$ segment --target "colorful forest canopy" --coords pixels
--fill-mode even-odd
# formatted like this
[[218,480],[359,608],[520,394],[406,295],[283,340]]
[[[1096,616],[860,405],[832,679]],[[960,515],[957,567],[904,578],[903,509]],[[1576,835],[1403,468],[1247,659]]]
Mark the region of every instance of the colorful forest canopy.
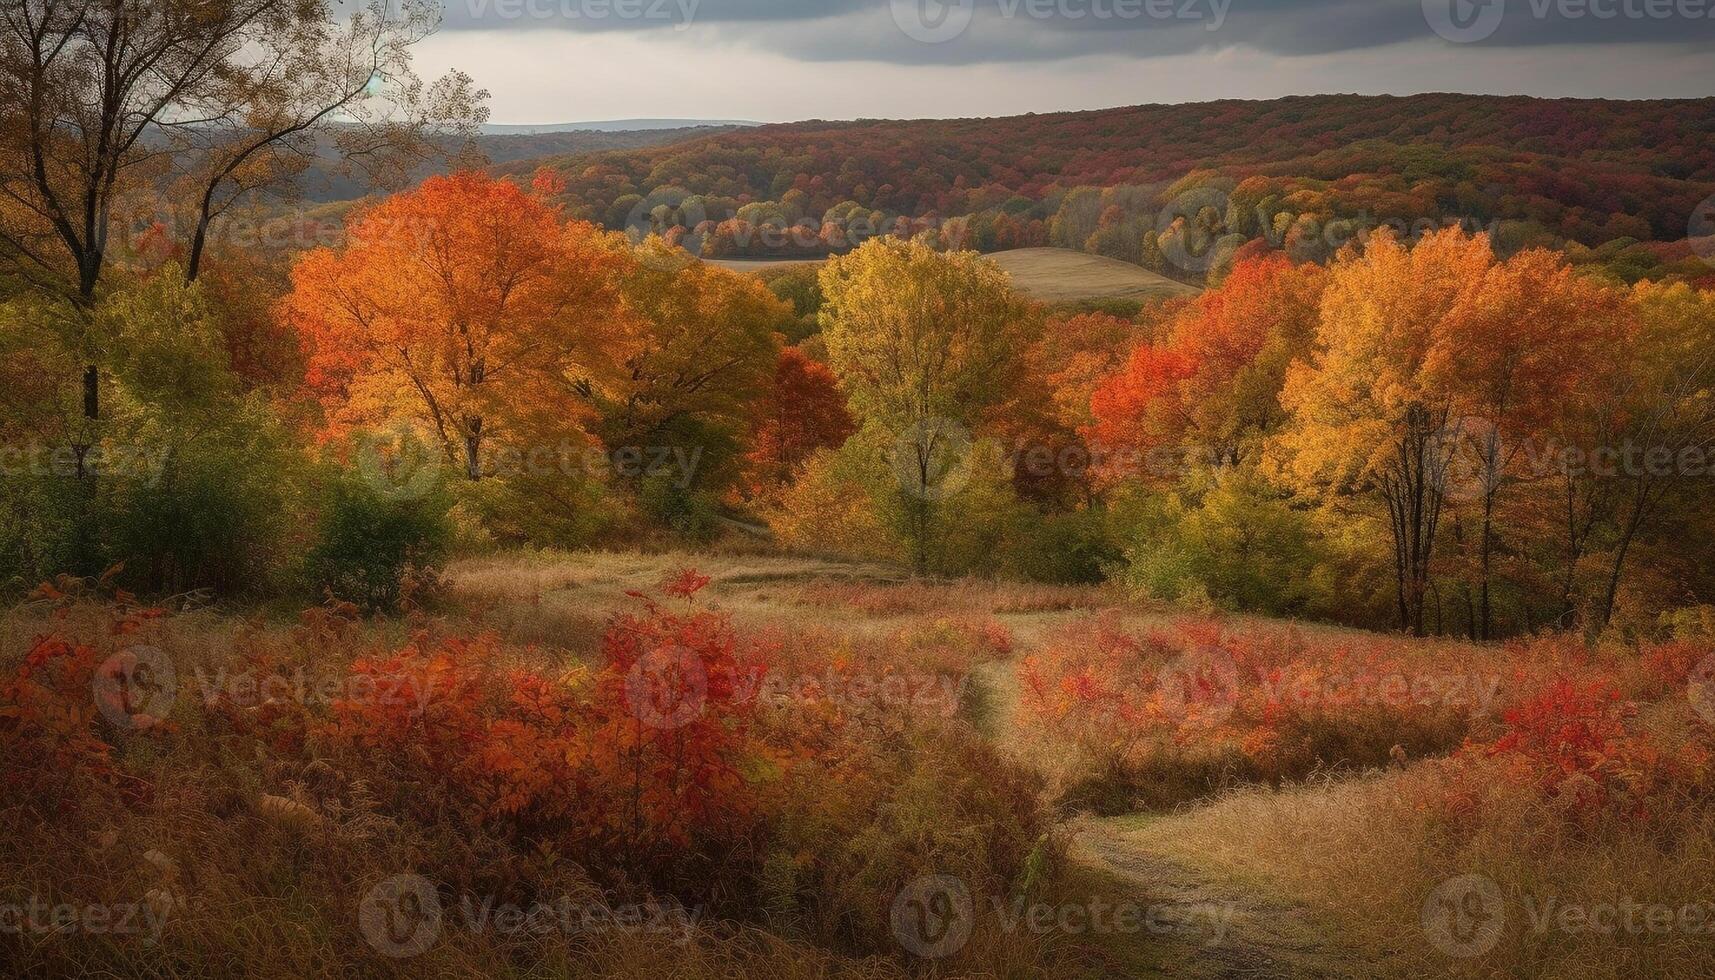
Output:
[[[557,158],[571,213],[611,227],[701,234],[715,254],[790,254],[840,252],[874,235],[933,227],[980,251],[1048,244],[1101,252],[1160,267],[1141,231],[1162,232],[1177,219],[1229,244],[1262,239],[1306,259],[1327,260],[1351,230],[1326,231],[1331,224],[1460,225],[1491,230],[1500,246],[1573,245],[1604,252],[1572,259],[1602,261],[1630,282],[1689,257],[1684,241],[1694,209],[1715,191],[1715,100],[1617,101],[1423,94],[1410,97],[1326,96],[1137,107],[988,119],[795,123],[755,128],[644,150]],[[759,235],[769,228],[795,235]]]

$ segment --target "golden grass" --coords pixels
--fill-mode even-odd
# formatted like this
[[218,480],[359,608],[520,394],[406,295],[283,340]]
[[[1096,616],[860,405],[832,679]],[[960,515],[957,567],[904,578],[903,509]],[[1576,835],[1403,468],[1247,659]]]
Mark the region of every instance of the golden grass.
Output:
[[[1111,834],[1124,846],[1179,862],[1220,879],[1228,890],[1281,896],[1306,906],[1341,944],[1379,956],[1367,969],[1394,976],[1706,977],[1715,961],[1715,938],[1712,934],[1575,931],[1561,925],[1550,909],[1581,908],[1599,915],[1628,901],[1674,909],[1715,901],[1715,817],[1690,812],[1653,831],[1618,821],[1580,832],[1502,780],[1489,783],[1479,824],[1452,830],[1420,805],[1446,790],[1440,768],[1431,762],[1404,772],[1312,783],[1277,792],[1259,787],[1230,792],[1210,805],[1155,819],[1119,818],[1109,822]],[[1490,947],[1453,956],[1435,945],[1425,925],[1425,906],[1441,884],[1468,874],[1482,875],[1498,886],[1504,930]]]
[[[0,904],[34,896],[55,901],[168,903],[167,930],[152,944],[135,937],[0,935],[0,958],[22,973],[191,976],[387,976],[836,977],[1108,975],[1202,975],[1709,976],[1715,956],[1711,933],[1580,932],[1532,922],[1549,905],[1599,910],[1625,901],[1672,906],[1715,901],[1715,815],[1695,802],[1641,825],[1618,820],[1580,828],[1499,777],[1481,784],[1480,819],[1456,824],[1439,807],[1455,779],[1438,760],[1413,760],[1406,770],[1319,776],[1284,789],[1240,788],[1174,812],[1069,823],[1084,868],[1051,875],[1040,894],[1149,901],[1175,896],[1231,900],[1240,911],[1232,947],[1212,950],[1148,936],[1086,937],[1010,933],[985,914],[962,955],[933,966],[903,955],[858,955],[812,944],[802,932],[770,932],[774,913],[701,923],[686,942],[627,932],[542,938],[498,937],[455,927],[422,956],[397,961],[372,951],[359,925],[358,902],[381,879],[425,866],[481,869],[462,889],[527,877],[534,893],[597,897],[576,867],[490,840],[449,838],[442,830],[408,826],[378,807],[361,781],[323,771],[314,760],[266,754],[203,718],[191,676],[174,711],[175,733],[119,741],[124,766],[150,775],[156,791],[144,802],[0,800]],[[959,711],[996,750],[974,769],[1003,759],[1035,773],[1048,801],[1085,774],[1077,747],[1049,738],[1018,711],[1017,657],[1102,613],[1143,631],[1173,617],[1100,590],[974,581],[910,581],[886,566],[794,557],[641,552],[512,554],[458,561],[445,573],[446,599],[431,612],[363,622],[342,639],[295,655],[313,673],[336,673],[361,652],[396,648],[417,629],[498,632],[516,663],[551,663],[594,656],[602,624],[672,572],[694,566],[713,579],[702,597],[746,628],[796,639],[782,654],[782,667],[811,676],[836,657],[859,671],[919,672],[967,682]],[[814,888],[861,890],[919,872],[903,840],[969,842],[994,829],[980,813],[948,818],[944,790],[962,776],[944,760],[912,772],[910,792],[887,802],[886,858],[860,839],[824,842],[847,853]],[[167,650],[183,675],[237,668],[255,650],[294,650],[290,623],[205,610],[176,616],[140,637]],[[1505,931],[1492,948],[1466,959],[1447,955],[1425,933],[1424,904],[1441,883],[1469,873],[1492,879],[1504,899]],[[1629,695],[1650,697],[1639,720],[1664,744],[1682,744],[1699,722],[1677,691],[1655,691],[1617,654],[1602,666],[1617,673]],[[11,671],[36,632],[99,630],[100,610],[76,605],[60,621],[40,607],[0,615],[0,670]],[[1427,669],[1495,673],[1552,666],[1515,663],[1503,648],[1430,641],[1400,646]],[[1318,643],[1364,638],[1350,631],[1298,626]],[[1284,630],[1279,623],[1228,616],[1233,629]],[[981,637],[994,626],[1012,635],[1010,656]],[[796,791],[832,800],[845,790],[825,781]],[[876,745],[903,752],[896,730],[879,726]],[[867,936],[885,909],[870,909]]]
[[[1194,295],[1200,291],[1197,287],[1176,281],[1136,265],[1112,258],[1062,248],[1036,247],[991,253],[985,256],[1011,275],[1016,288],[1027,297],[1046,303],[1068,302],[1093,298],[1137,298]],[[721,259],[710,263],[736,272],[753,273],[798,266],[817,266],[821,261]]]

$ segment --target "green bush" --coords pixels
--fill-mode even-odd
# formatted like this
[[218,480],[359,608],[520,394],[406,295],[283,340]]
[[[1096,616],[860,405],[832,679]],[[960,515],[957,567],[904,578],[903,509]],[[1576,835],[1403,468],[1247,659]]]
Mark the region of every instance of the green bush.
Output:
[[[61,572],[90,576],[122,562],[125,586],[151,595],[204,589],[227,594],[264,587],[280,566],[303,459],[263,396],[244,392],[231,370],[222,320],[203,292],[169,266],[148,280],[119,284],[89,310],[39,300],[9,304],[0,313],[9,342],[0,346],[8,367],[0,383],[23,396],[29,410],[0,417],[0,429],[11,447],[0,492],[0,576],[11,591]],[[86,364],[97,367],[99,415],[85,417],[84,376]]]
[[924,572],[937,575],[993,574],[1003,570],[1032,511],[1013,491],[1010,468],[998,444],[990,440],[961,443],[936,459],[928,488],[918,488],[899,441],[878,425],[869,425],[848,440],[841,448],[817,455],[784,499],[774,526],[788,544],[802,549],[918,564]]
[[397,493],[350,472],[340,472],[328,481],[316,541],[304,563],[305,582],[312,590],[354,603],[368,610],[394,609],[413,586],[438,567],[445,556],[451,532],[448,514],[451,502],[444,487],[437,485],[423,493]]
[[299,454],[272,418],[268,406],[254,400],[191,439],[164,426],[146,423],[128,433],[144,451],[121,471],[103,474],[97,481],[97,526],[106,562],[125,562],[125,579],[149,593],[168,594],[203,588],[224,594],[261,590],[276,583],[290,514],[297,504],[294,491],[302,465]]
[[655,525],[672,531],[695,543],[706,543],[715,537],[719,529],[717,502],[711,493],[688,486],[679,475],[668,470],[642,478],[638,490],[638,505],[643,516]]
[[1033,514],[1023,520],[1006,557],[1005,565],[1010,573],[1029,580],[1053,584],[1092,584],[1102,582],[1105,568],[1121,557],[1112,539],[1105,510],[1087,507],[1083,510],[1053,514]]
[[1178,492],[1138,492],[1117,506],[1126,546],[1120,580],[1135,592],[1166,601],[1206,597],[1224,608],[1273,614],[1301,613],[1322,601],[1327,579],[1322,570],[1323,546],[1308,513],[1295,509],[1282,493],[1252,471],[1192,475]]
[[605,486],[578,473],[554,473],[543,475],[528,473],[517,476],[489,477],[479,481],[457,480],[449,487],[456,501],[453,512],[454,548],[460,552],[481,551],[496,546],[528,546],[565,549],[585,548],[620,521],[622,512]]

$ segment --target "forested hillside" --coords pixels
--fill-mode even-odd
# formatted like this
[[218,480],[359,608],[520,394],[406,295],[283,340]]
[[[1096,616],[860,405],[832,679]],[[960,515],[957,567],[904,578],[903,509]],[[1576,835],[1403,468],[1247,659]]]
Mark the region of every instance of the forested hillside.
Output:
[[[580,217],[685,238],[711,256],[823,254],[842,251],[877,233],[933,230],[945,243],[987,251],[1047,244],[1086,249],[1194,279],[1225,267],[1242,244],[1284,249],[1301,259],[1324,260],[1349,239],[1381,224],[1412,232],[1453,224],[1491,231],[1504,251],[1532,244],[1568,246],[1574,261],[1600,261],[1623,279],[1700,274],[1683,242],[1696,206],[1715,192],[1715,100],[1618,101],[1424,94],[1412,97],[1325,96],[1153,106],[992,119],[823,122],[768,126],[642,150],[552,159],[567,181],[565,200]],[[535,163],[519,161],[508,168],[523,173]]]

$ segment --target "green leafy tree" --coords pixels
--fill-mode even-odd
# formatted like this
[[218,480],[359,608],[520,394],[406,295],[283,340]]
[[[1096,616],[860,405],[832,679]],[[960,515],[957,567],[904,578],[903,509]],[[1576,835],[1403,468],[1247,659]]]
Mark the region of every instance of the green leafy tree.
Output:
[[1015,295],[1004,272],[971,252],[938,253],[921,242],[879,238],[825,265],[820,280],[825,301],[820,316],[830,361],[861,424],[892,436],[888,457],[896,477],[912,563],[921,574],[937,563],[934,539],[953,483],[965,479],[972,434],[982,428],[992,410],[1006,402],[1019,383],[1020,351],[1037,329],[1035,312]]

